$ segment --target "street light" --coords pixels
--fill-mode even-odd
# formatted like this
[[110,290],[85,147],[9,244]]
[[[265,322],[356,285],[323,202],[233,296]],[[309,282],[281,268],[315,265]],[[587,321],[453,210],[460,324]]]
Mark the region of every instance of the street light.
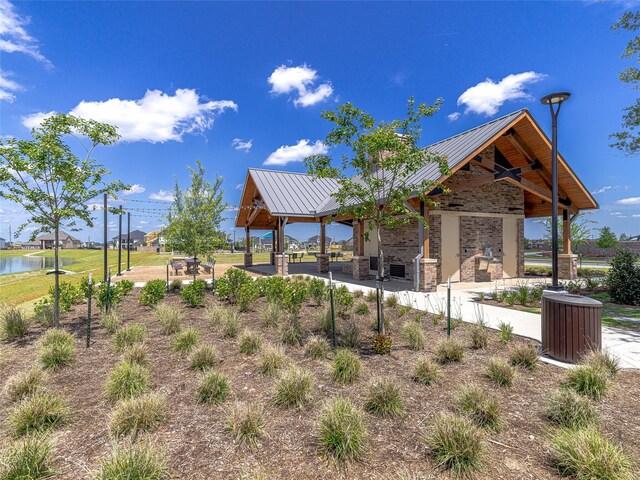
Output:
[[[558,283],[558,186],[557,144],[557,119],[562,103],[570,98],[571,94],[568,92],[558,92],[544,96],[541,100],[542,105],[549,105],[552,121],[552,283],[551,290],[560,290],[561,288]],[[553,109],[556,104],[557,108]]]

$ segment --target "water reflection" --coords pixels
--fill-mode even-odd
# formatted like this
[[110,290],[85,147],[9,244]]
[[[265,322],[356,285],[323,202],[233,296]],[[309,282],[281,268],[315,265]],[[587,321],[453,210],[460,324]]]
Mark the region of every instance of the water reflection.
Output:
[[[54,261],[53,257],[33,256],[19,256],[3,257],[0,251],[0,275],[5,274],[17,273],[43,269],[53,269]],[[71,260],[60,257],[59,262],[61,268],[74,262]]]

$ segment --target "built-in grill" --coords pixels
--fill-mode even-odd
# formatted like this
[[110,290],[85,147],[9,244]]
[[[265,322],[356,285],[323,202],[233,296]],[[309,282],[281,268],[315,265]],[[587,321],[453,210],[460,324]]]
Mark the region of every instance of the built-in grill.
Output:
[[391,277],[395,277],[404,278],[405,276],[405,265],[403,264],[391,264],[390,267],[390,275]]
[[378,267],[378,258],[376,257],[370,257],[369,261],[370,267],[369,266],[370,271],[377,271]]

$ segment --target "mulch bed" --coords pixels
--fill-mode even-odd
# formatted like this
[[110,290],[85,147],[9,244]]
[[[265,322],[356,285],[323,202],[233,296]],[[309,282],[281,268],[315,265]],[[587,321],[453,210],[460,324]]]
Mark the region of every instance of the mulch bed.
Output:
[[[414,362],[421,354],[432,355],[439,341],[447,336],[442,324],[434,326],[429,315],[422,315],[427,340],[425,352],[414,352],[407,347],[400,334],[401,326],[415,314],[411,311],[400,318],[398,309],[388,309],[394,346],[392,355],[380,356],[371,351],[373,313],[356,317],[362,337],[359,353],[365,367],[362,376],[354,385],[340,386],[330,378],[330,360],[310,360],[303,357],[303,347],[285,347],[288,358],[313,372],[316,381],[313,402],[300,410],[278,408],[271,404],[275,380],[258,372],[258,357],[239,354],[235,339],[226,339],[206,319],[205,308],[186,308],[174,292],[163,301],[183,307],[186,318],[182,326],[195,326],[202,334],[200,342],[216,345],[222,359],[218,369],[230,378],[232,400],[257,401],[266,408],[267,434],[256,451],[236,443],[225,427],[224,412],[230,402],[216,408],[196,403],[195,390],[200,374],[189,369],[187,358],[171,352],[171,336],[163,336],[150,308],[139,305],[137,289],[118,307],[126,323],[141,322],[147,326],[148,356],[154,390],[167,398],[168,419],[159,429],[144,436],[165,455],[174,479],[199,479],[238,478],[244,473],[260,470],[273,479],[344,479],[398,478],[400,472],[409,472],[429,478],[455,478],[435,465],[423,440],[435,415],[453,410],[458,389],[473,382],[481,385],[498,398],[503,412],[504,426],[499,432],[487,434],[485,469],[476,477],[488,479],[557,479],[547,447],[551,427],[541,413],[549,393],[560,385],[567,371],[541,362],[535,371],[520,371],[514,386],[503,390],[483,375],[488,358],[507,355],[508,347],[501,343],[496,332],[491,331],[488,349],[468,350],[465,362],[443,366],[444,375],[436,385],[422,386],[411,379]],[[104,386],[109,371],[121,357],[113,348],[113,341],[95,320],[91,349],[84,349],[86,305],[77,306],[65,316],[62,327],[76,334],[78,354],[74,364],[50,375],[48,386],[62,395],[74,411],[72,421],[52,434],[59,479],[89,479],[101,460],[109,455],[115,442],[110,436],[107,423],[114,404],[105,399]],[[316,421],[324,400],[337,395],[346,395],[362,406],[367,380],[378,375],[393,377],[403,390],[408,411],[399,418],[383,419],[367,414],[370,451],[364,460],[339,466],[323,453],[316,440]],[[601,429],[608,436],[620,442],[636,460],[640,459],[640,371],[622,371],[603,401],[597,404]],[[36,342],[44,330],[33,325],[26,339],[2,346],[10,356],[0,368],[1,380],[36,363]],[[244,326],[261,333],[266,341],[277,343],[277,330],[263,326],[258,314],[267,306],[261,298],[242,317]],[[304,306],[300,317],[306,332],[319,332],[317,319],[322,309],[310,303]],[[468,325],[462,323],[451,334],[470,345]],[[4,394],[0,398],[0,418],[4,418],[12,407]],[[5,421],[0,422],[0,444],[9,439]],[[208,293],[207,305],[218,302]],[[531,341],[515,337],[511,342]]]

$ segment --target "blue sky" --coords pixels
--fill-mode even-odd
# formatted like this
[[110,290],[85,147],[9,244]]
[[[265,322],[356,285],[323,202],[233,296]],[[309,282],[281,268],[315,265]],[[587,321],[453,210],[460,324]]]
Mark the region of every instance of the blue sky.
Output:
[[[48,112],[70,112],[118,124],[124,141],[96,152],[96,157],[113,172],[113,176],[137,187],[123,202],[133,213],[132,226],[148,231],[158,226],[164,203],[145,203],[166,200],[176,178],[184,186],[188,180],[187,166],[201,159],[211,177],[223,175],[226,200],[237,206],[248,166],[302,171],[304,154],[322,151],[329,124],[320,118],[320,112],[348,100],[386,121],[403,115],[408,97],[427,102],[443,97],[442,111],[424,123],[424,146],[520,108],[528,107],[545,130],[551,130],[548,110],[538,99],[551,91],[568,90],[574,94],[560,115],[560,149],[602,206],[591,218],[619,233],[640,234],[640,162],[608,147],[608,135],[619,127],[622,108],[634,101],[636,93],[622,86],[616,75],[627,63],[619,57],[629,37],[609,30],[626,7],[625,2],[330,3],[10,2],[0,0],[0,135],[28,138],[29,128]],[[0,200],[0,236],[7,237],[9,223],[15,229],[25,218],[18,207]],[[317,227],[293,226],[287,232],[302,239],[317,233]],[[94,229],[77,234],[81,238],[99,239],[102,224],[99,218]],[[534,238],[541,236],[540,226],[528,221],[525,235]],[[349,236],[348,229],[335,228],[329,234],[338,238]],[[230,231],[235,213],[231,210],[223,228]],[[115,217],[109,235],[115,235]]]

